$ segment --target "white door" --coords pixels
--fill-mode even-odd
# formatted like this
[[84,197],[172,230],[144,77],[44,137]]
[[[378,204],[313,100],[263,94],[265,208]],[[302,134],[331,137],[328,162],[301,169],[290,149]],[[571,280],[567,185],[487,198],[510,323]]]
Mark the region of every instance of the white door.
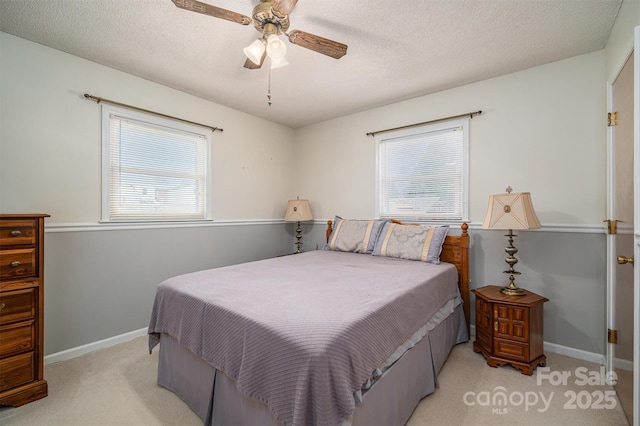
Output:
[[637,158],[640,153],[637,131],[633,130],[638,128],[638,108],[633,105],[639,99],[637,75],[637,56],[632,53],[614,82],[609,88],[609,111],[617,113],[613,118],[614,123],[608,128],[608,154],[609,162],[608,185],[608,218],[618,230],[610,233],[607,239],[607,257],[608,327],[615,335],[607,346],[607,366],[609,371],[614,370],[617,376],[616,390],[620,401],[630,424],[637,425],[639,420],[637,402],[638,391],[637,344],[638,321],[636,300],[640,265],[634,267],[633,259],[638,259],[638,245],[640,241],[640,194],[640,163]]

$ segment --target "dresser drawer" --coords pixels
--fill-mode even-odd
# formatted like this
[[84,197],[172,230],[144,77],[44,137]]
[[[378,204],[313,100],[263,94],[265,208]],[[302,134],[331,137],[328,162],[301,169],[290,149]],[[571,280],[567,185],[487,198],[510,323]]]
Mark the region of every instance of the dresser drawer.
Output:
[[0,325],[2,325],[34,318],[36,302],[35,297],[37,289],[31,288],[30,289],[20,290],[0,293]]
[[4,358],[23,352],[33,350],[35,343],[35,321],[29,321],[27,322],[18,323],[0,327],[0,358]]
[[27,248],[23,249],[13,249],[0,251],[0,279],[18,279],[22,278],[33,277],[37,275],[36,266],[36,248]]
[[0,360],[0,392],[14,388],[35,381],[35,359],[33,351],[28,353],[19,355],[6,359]]
[[36,229],[36,221],[32,219],[17,219],[13,220],[0,221],[0,246],[15,245],[35,245],[37,236]]
[[529,344],[514,341],[495,338],[494,341],[494,355],[497,357],[503,357],[514,360],[529,361]]

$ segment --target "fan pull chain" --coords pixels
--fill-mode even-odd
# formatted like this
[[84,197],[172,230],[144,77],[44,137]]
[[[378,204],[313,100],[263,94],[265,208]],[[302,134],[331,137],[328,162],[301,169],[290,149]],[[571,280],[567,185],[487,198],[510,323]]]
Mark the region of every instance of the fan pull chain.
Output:
[[268,90],[267,94],[268,104],[269,108],[272,104],[271,97],[271,67],[269,67],[268,86]]

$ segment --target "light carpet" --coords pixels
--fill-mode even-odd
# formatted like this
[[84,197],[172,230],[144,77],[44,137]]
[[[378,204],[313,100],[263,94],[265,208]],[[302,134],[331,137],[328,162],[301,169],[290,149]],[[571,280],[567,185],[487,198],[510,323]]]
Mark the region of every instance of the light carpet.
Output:
[[[423,399],[408,422],[408,426],[439,425],[628,425],[621,406],[611,387],[600,383],[603,379],[599,365],[552,353],[548,354],[548,373],[543,377],[539,368],[532,376],[525,376],[509,366],[494,368],[488,366],[481,355],[473,352],[471,342],[455,346],[439,377],[439,388],[431,395]],[[24,425],[202,425],[201,420],[175,395],[156,384],[158,350],[148,355],[146,336],[134,340],[58,363],[45,366],[45,377],[49,385],[49,396],[19,408],[0,408],[0,422],[3,426]]]

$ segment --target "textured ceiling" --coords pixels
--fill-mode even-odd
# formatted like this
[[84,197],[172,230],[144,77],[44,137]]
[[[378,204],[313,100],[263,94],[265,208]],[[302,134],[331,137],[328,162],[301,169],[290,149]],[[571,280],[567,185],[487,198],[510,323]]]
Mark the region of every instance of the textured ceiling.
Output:
[[[0,0],[0,30],[212,101],[293,128],[517,71],[604,48],[623,0],[377,0],[357,1],[333,0],[300,0],[290,16],[291,29],[298,29],[348,44],[347,55],[337,60],[289,43],[287,57],[289,66],[271,71],[273,106],[267,106],[268,67],[258,70],[245,70],[243,49],[260,35],[254,28],[180,9],[169,0]],[[249,16],[257,0],[201,0]]]

